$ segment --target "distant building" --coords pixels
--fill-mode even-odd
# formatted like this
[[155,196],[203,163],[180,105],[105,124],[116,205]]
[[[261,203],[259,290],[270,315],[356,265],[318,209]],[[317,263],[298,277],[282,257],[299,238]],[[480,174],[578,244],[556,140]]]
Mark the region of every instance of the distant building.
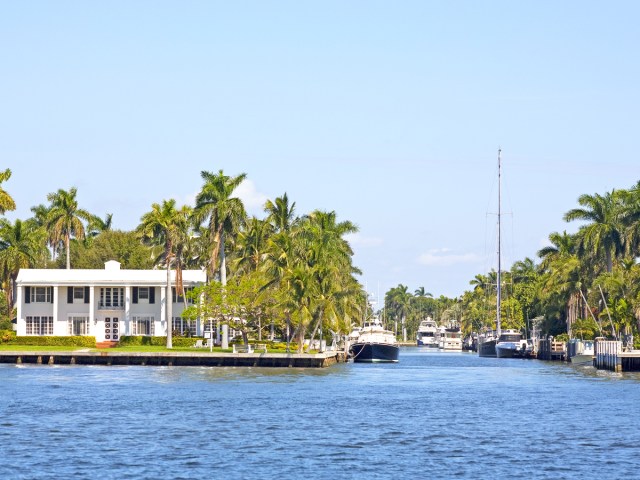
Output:
[[[95,336],[97,341],[118,341],[121,335],[167,336],[167,324],[165,304],[167,275],[166,270],[121,270],[119,261],[105,262],[105,269],[21,269],[17,278],[17,335],[88,335]],[[171,274],[172,290],[172,323],[173,331],[185,332],[189,329],[193,335],[201,334],[200,322],[188,322],[180,317],[184,307],[184,299],[176,294],[174,270]],[[206,274],[202,270],[186,270],[181,273],[185,291],[206,282]]]

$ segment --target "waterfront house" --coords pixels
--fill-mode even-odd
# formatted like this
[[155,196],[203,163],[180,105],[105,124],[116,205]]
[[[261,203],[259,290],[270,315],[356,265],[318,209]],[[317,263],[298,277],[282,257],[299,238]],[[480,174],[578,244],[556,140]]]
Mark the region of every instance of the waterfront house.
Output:
[[[171,271],[172,298],[166,299],[167,270],[122,270],[118,261],[107,261],[104,269],[21,269],[16,281],[17,335],[52,335],[56,336],[83,335],[95,336],[97,342],[116,341],[123,335],[167,336],[166,301],[171,301],[171,312],[173,331],[185,332],[189,330],[193,336],[201,334],[200,322],[188,322],[179,316],[185,307],[184,300],[175,290],[175,272]],[[182,281],[186,291],[206,282],[206,273],[200,270],[183,270]]]

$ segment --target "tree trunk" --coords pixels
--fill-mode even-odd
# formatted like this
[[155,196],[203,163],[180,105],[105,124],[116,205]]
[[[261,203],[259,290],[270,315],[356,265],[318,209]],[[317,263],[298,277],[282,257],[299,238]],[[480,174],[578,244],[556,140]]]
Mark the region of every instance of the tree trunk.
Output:
[[66,269],[69,270],[70,268],[70,237],[67,233],[65,236],[66,260]]
[[166,348],[171,349],[172,347],[172,293],[171,289],[170,268],[170,260],[171,259],[167,258],[167,270],[166,293],[165,303],[166,307],[166,311],[167,331]]
[[223,232],[220,237],[220,250],[219,254],[220,258],[220,274],[221,284],[225,287],[227,282],[226,273],[226,266],[225,243],[225,238]]
[[320,316],[317,321],[311,335],[308,349],[307,350],[307,354],[311,349],[312,343],[314,339],[319,326],[321,321],[321,316]]

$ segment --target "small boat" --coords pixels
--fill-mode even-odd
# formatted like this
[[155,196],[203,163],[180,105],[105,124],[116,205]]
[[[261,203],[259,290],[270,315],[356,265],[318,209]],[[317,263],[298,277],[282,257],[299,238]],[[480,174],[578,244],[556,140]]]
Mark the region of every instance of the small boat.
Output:
[[351,332],[350,337],[352,342],[350,348],[350,354],[354,362],[361,363],[398,362],[399,352],[399,347],[393,332],[385,329],[381,322],[377,317],[373,317],[370,321],[365,321],[362,327]]
[[571,339],[567,346],[569,359],[572,364],[583,365],[593,365],[593,361],[595,353],[594,350],[594,342],[590,340]]
[[427,319],[421,321],[420,325],[419,325],[416,337],[417,341],[417,346],[423,346],[437,348],[438,346],[438,342],[436,337],[437,327],[437,323],[430,317],[425,318]]
[[521,332],[514,330],[503,330],[498,338],[495,346],[497,358],[524,358],[527,351],[527,343],[526,339],[523,339]]

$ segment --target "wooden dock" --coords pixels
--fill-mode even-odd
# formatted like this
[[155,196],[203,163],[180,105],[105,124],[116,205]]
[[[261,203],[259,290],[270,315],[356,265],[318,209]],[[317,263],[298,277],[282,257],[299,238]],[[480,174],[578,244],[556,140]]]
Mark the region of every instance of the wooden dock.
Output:
[[552,339],[540,339],[538,342],[538,346],[536,356],[536,358],[543,360],[566,360],[566,345],[564,342],[556,341]]
[[123,352],[101,351],[0,351],[0,363],[25,364],[72,365],[106,365],[182,366],[237,367],[269,367],[292,368],[323,368],[347,361],[347,353],[339,351],[333,351],[315,354],[273,353],[229,353],[189,352]]

